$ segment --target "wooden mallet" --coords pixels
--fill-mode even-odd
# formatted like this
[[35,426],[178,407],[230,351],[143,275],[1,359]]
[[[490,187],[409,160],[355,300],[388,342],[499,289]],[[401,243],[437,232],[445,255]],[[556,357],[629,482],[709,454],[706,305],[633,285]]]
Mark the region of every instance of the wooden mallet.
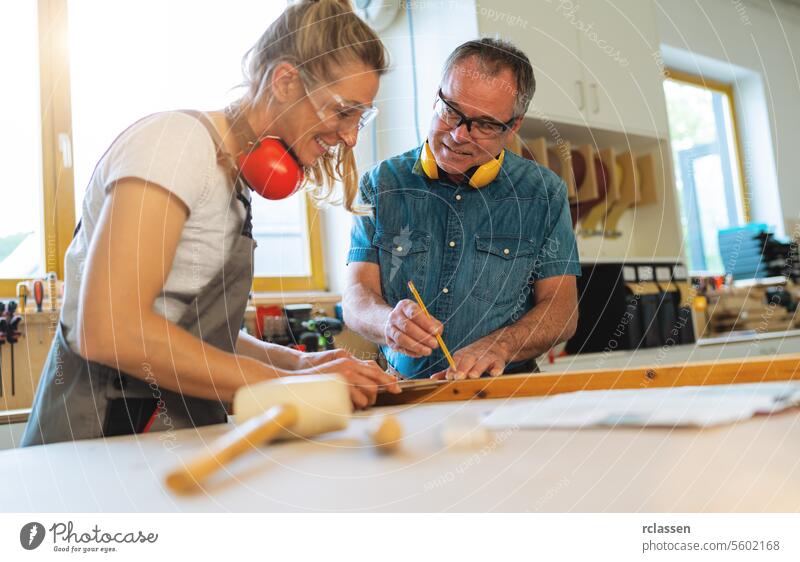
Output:
[[243,387],[236,391],[233,404],[237,427],[210,444],[205,453],[169,473],[166,478],[166,486],[174,492],[185,493],[198,489],[203,480],[237,457],[272,440],[309,437],[346,428],[353,411],[348,385],[344,379],[334,375],[311,375],[286,377]]

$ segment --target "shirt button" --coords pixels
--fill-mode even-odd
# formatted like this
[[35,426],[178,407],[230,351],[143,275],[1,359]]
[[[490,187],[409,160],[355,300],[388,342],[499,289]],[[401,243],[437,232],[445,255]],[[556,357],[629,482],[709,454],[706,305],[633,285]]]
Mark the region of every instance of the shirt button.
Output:
[[503,249],[503,253],[506,255],[508,255],[510,252],[508,248],[504,248],[506,249]]
[[449,289],[446,287],[442,289],[442,292],[446,294],[449,293]]
[[455,241],[451,241],[450,240],[449,245],[451,248],[456,246],[456,245]]
[[459,194],[458,193],[455,197],[457,201],[460,201],[462,198],[463,197]]

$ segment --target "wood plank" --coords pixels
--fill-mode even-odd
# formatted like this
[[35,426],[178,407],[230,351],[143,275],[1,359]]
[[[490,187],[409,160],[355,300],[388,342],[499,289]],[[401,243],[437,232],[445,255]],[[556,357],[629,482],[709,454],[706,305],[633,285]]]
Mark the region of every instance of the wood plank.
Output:
[[621,182],[621,167],[618,163],[616,157],[616,151],[612,148],[607,148],[600,151],[600,157],[608,174],[607,190],[607,199],[610,204],[620,198]]
[[539,137],[534,139],[528,139],[524,141],[525,146],[538,164],[547,168],[550,168],[549,156],[547,149],[547,143],[545,137]]
[[561,170],[561,178],[565,181],[567,188],[568,199],[573,200],[577,194],[577,189],[572,165],[571,148],[571,143],[562,139],[558,139],[561,141],[552,148],[556,153],[560,162]]
[[612,238],[620,236],[617,226],[623,214],[632,206],[638,203],[640,199],[640,195],[638,191],[638,173],[635,161],[635,157],[630,151],[617,156],[617,161],[622,170],[622,175],[620,187],[620,197],[609,210],[606,216],[605,227],[605,235]]
[[403,394],[396,395],[385,393],[379,394],[376,406],[520,397],[545,396],[582,390],[633,389],[729,384],[794,380],[800,380],[800,354],[667,365],[657,365],[623,369],[586,370],[554,375],[536,373],[457,381],[436,381],[424,380],[403,382]]
[[577,198],[579,202],[588,202],[599,198],[600,196],[595,166],[595,153],[592,144],[586,144],[577,148],[577,152],[583,156],[586,166],[584,178],[577,190]]
[[613,205],[620,197],[620,184],[621,180],[620,173],[618,169],[619,165],[616,160],[616,154],[614,148],[608,148],[600,151],[599,155],[607,176],[607,181],[604,182],[606,188],[604,194],[580,222],[581,226],[579,233],[584,236],[602,235],[605,229],[605,226],[600,227],[601,220],[604,224],[607,213]]
[[512,133],[509,138],[505,146],[506,149],[520,156],[523,156],[522,151],[522,140],[520,136],[516,133]]
[[655,159],[654,155],[650,153],[637,158],[637,168],[639,183],[638,191],[640,195],[640,199],[637,205],[654,204],[659,203],[658,193],[656,185],[657,180],[656,176]]

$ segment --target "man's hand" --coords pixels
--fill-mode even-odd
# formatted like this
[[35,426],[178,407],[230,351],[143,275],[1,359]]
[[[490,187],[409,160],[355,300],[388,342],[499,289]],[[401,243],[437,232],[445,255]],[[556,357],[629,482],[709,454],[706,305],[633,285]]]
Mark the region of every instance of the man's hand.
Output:
[[387,344],[391,349],[412,357],[417,358],[430,355],[438,345],[435,335],[442,333],[443,327],[442,323],[435,319],[427,317],[417,303],[407,299],[398,302],[389,315],[385,327],[384,333]]
[[502,374],[509,360],[510,354],[498,340],[490,337],[480,339],[465,347],[460,349],[452,355],[457,368],[456,372],[451,368],[438,372],[431,376],[432,379],[443,380],[441,379],[451,380],[472,379],[481,377],[486,371],[492,376],[498,376]]
[[348,352],[344,350],[335,350],[326,352],[315,353],[305,361],[313,364],[306,368],[296,371],[295,374],[337,374],[344,378],[350,385],[350,396],[355,409],[364,409],[374,404],[379,390],[386,390],[392,393],[397,394],[402,392],[395,377],[386,373],[373,361],[363,361],[355,358]]

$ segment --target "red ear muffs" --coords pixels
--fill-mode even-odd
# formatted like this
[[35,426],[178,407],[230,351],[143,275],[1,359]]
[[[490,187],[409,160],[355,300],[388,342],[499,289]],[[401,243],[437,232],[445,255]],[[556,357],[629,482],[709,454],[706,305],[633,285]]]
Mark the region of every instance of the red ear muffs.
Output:
[[265,137],[256,142],[249,151],[242,153],[239,157],[237,162],[242,177],[251,189],[267,199],[276,200],[288,197],[297,191],[304,179],[304,173],[303,168],[291,150],[279,137]]

